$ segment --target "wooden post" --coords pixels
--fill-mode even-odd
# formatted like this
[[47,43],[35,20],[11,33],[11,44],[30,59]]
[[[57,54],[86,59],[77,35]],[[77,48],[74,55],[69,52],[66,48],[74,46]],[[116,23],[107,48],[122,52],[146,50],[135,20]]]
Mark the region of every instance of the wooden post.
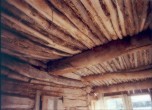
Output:
[[35,101],[35,105],[34,110],[40,110],[40,99],[41,91],[37,90],[36,93]]

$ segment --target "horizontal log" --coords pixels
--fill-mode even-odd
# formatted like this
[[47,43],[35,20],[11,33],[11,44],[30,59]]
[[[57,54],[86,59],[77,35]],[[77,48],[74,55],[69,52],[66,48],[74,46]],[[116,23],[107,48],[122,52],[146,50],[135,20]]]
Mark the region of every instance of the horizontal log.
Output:
[[103,81],[103,82],[105,81],[118,80],[116,79],[121,80],[135,80],[135,79],[139,80],[143,79],[152,78],[152,69],[150,69],[146,70],[133,72],[127,72],[113,73],[106,73],[103,75],[95,75],[85,76],[81,78],[83,79],[81,80],[90,82],[95,81]]
[[34,106],[34,100],[33,100],[29,98],[20,97],[12,96],[2,95],[1,100],[2,104],[1,102],[1,108],[4,109],[32,109]]
[[17,59],[8,58],[4,57],[2,62],[2,66],[4,66],[12,70],[17,72],[18,73],[30,78],[36,79],[48,82],[51,82],[57,84],[69,86],[77,87],[81,87],[85,86],[79,81],[73,80],[67,78],[59,77],[51,75],[50,76],[47,72],[39,70],[26,63],[25,63],[18,61],[17,60]]
[[113,41],[104,45],[97,47],[91,50],[86,51],[82,53],[65,59],[58,60],[53,62],[49,62],[48,65],[48,70],[50,74],[60,75],[63,74],[73,72],[75,72],[80,69],[86,67],[107,61],[113,58],[115,58],[122,55],[130,52],[134,52],[141,49],[147,48],[151,48],[152,41],[150,33],[146,31],[146,32],[138,34],[138,35],[132,37],[127,39],[128,38],[121,40]]
[[110,86],[105,86],[97,87],[93,89],[94,93],[107,93],[120,92],[134,90],[145,89],[152,88],[152,79],[149,79],[147,80],[135,82],[133,82],[118,84]]
[[9,78],[21,81],[28,82],[29,80],[29,78],[19,74],[15,72],[5,68],[1,68],[1,74],[3,74],[7,76]]
[[76,100],[64,99],[64,103],[63,103],[65,107],[72,107],[83,106],[87,106],[87,101],[80,100]]
[[[1,35],[2,41],[2,47],[3,47],[14,50],[15,51],[19,52],[28,56],[37,58],[37,59],[41,58],[39,59],[52,59],[50,58],[55,59],[59,58],[61,57],[57,55],[52,52],[51,49],[45,48],[47,47],[40,46],[36,44],[35,43],[30,41],[27,39],[16,35],[8,31],[4,30],[2,30],[2,37]],[[13,48],[14,47],[16,48]]]
[[[67,99],[73,99],[86,100],[86,92],[83,90],[79,88],[75,89],[74,88],[62,87],[51,86],[36,84],[27,83],[19,81],[13,81],[15,80],[11,81],[10,79],[2,79],[2,82],[1,91],[6,94],[6,93],[9,94],[13,94],[15,95],[27,97],[34,98],[37,90],[40,90],[41,91],[43,95],[55,96],[64,97]],[[23,91],[25,92],[22,92]]]

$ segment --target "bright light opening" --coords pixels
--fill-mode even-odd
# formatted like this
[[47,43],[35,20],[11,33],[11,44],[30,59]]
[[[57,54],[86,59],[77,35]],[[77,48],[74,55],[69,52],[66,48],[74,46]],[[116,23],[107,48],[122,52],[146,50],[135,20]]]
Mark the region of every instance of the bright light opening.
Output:
[[151,98],[149,94],[145,94],[147,95],[139,95],[131,96],[131,99],[133,110],[152,110],[152,103]]

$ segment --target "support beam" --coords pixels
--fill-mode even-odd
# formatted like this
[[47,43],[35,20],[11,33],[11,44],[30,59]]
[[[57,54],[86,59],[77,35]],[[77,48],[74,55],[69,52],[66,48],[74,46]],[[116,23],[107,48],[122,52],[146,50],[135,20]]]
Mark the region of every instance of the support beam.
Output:
[[125,91],[134,90],[143,89],[152,88],[152,79],[147,80],[138,82],[136,82],[125,83],[109,86],[103,86],[94,88],[94,93],[106,93],[121,92]]
[[82,80],[85,81],[91,82],[94,81],[101,81],[105,82],[103,81],[107,82],[105,81],[118,80],[136,80],[136,79],[138,80],[143,79],[152,78],[152,69],[150,69],[146,70],[133,72],[126,72],[112,73],[106,73],[103,75],[93,75],[82,77]]
[[89,67],[89,66],[93,65],[110,60],[110,59],[115,58],[122,55],[130,52],[134,52],[140,50],[138,49],[143,49],[143,47],[150,46],[147,48],[151,48],[152,44],[152,40],[151,37],[150,32],[146,31],[147,32],[144,32],[132,37],[123,39],[123,40],[112,41],[112,42],[106,44],[99,47],[97,47],[91,50],[86,51],[82,53],[69,58],[63,59],[48,63],[48,70],[50,74],[52,74],[59,75],[68,73],[77,71],[78,70],[85,67]]

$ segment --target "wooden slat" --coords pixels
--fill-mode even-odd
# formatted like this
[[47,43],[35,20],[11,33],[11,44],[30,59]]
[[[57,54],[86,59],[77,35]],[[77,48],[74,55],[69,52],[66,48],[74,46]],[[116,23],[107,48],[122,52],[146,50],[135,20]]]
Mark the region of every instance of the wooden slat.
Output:
[[99,47],[92,49],[94,50],[89,50],[80,54],[74,56],[70,58],[65,59],[53,62],[50,62],[50,64],[48,64],[49,68],[49,72],[50,72],[57,75],[58,74],[63,74],[71,72],[74,72],[78,70],[79,69],[93,65],[103,62],[107,61],[110,59],[115,58],[126,53],[132,52],[147,48],[151,48],[152,41],[150,40],[150,36],[146,31],[145,33],[137,35],[135,36],[137,37],[133,37],[128,40],[121,40],[115,41]]

